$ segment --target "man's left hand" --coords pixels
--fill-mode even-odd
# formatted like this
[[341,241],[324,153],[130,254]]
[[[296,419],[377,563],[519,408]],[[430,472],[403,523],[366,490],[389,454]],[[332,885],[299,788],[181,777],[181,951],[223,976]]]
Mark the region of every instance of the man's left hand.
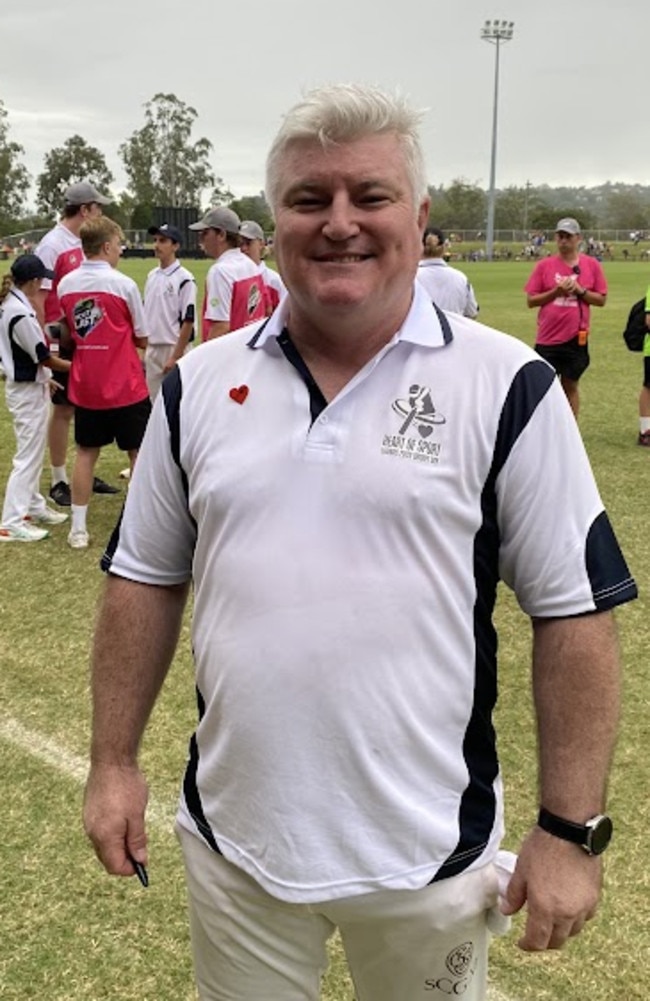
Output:
[[524,951],[539,951],[562,948],[569,938],[578,934],[584,926],[596,913],[602,885],[602,862],[600,858],[588,855],[580,846],[561,840],[535,826],[523,843],[516,868],[508,887],[505,901],[501,908],[503,914],[512,915],[527,906],[527,919],[524,934],[517,944]]

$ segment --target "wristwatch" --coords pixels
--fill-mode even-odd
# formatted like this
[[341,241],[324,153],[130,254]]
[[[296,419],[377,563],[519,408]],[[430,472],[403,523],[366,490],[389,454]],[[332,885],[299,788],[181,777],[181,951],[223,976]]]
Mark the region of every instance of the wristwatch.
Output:
[[613,831],[613,824],[611,818],[605,815],[597,815],[588,820],[583,824],[578,824],[560,817],[542,807],[539,812],[537,823],[544,831],[554,836],[579,845],[588,855],[600,855],[605,851],[611,839]]

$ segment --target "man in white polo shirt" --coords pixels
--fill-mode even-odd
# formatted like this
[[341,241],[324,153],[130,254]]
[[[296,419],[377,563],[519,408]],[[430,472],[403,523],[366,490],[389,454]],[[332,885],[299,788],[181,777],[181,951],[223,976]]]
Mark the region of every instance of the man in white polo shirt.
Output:
[[214,258],[215,262],[208,271],[202,317],[202,340],[207,341],[266,316],[266,304],[263,283],[258,269],[250,259],[241,252],[239,233],[241,222],[236,213],[227,207],[218,207],[209,209],[201,220],[188,227],[199,233],[199,243],[207,257]]
[[191,741],[177,824],[187,872],[196,973],[201,1001],[317,1000],[329,935],[339,927],[359,1001],[415,1001],[425,995],[483,1001],[487,988],[488,923],[497,919],[498,850],[503,833],[502,789],[492,719],[497,692],[496,639],[492,619],[499,577],[512,587],[533,624],[533,667],[540,750],[541,813],[524,843],[501,909],[508,914],[528,906],[523,949],[558,948],[595,913],[611,821],[602,815],[618,705],[618,655],[611,609],[637,594],[596,488],[576,425],[551,368],[522,342],[436,308],[414,279],[429,205],[416,111],[373,88],[342,84],[312,92],[285,117],[267,160],[267,192],[276,220],[275,250],[289,294],[271,318],[189,353],[170,373],[156,402],[122,519],[103,563],[109,574],[95,639],[93,678],[94,726],[84,823],[101,860],[110,873],[130,877],[147,859],[145,821],[147,785],[136,761],[140,739],[172,658],[188,593],[193,584],[193,637],[199,722]]
[[143,294],[145,323],[148,339],[145,355],[145,373],[151,401],[155,400],[164,377],[184,354],[194,333],[196,302],[196,285],[193,274],[176,259],[183,239],[179,229],[166,223],[159,226],[151,226],[147,232],[154,237],[154,255],[158,258],[159,266],[151,270],[147,277]]
[[435,227],[428,227],[423,234],[423,256],[418,265],[417,278],[431,299],[439,308],[473,318],[478,315],[479,309],[473,289],[467,277],[460,271],[448,265],[444,259],[445,249],[445,238],[443,232]]

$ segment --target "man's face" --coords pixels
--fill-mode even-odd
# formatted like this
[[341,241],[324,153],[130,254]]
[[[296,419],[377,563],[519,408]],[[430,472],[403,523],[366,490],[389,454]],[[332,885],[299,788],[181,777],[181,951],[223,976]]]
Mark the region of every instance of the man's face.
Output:
[[359,322],[375,323],[382,315],[405,315],[411,301],[413,282],[420,254],[422,234],[430,208],[427,199],[415,206],[403,153],[396,135],[390,133],[373,135],[324,150],[318,142],[296,142],[287,148],[281,163],[282,186],[278,196],[274,249],[282,275],[291,293],[293,305],[307,318],[334,319],[337,312],[354,310]]
[[122,242],[120,236],[116,233],[105,245],[106,256],[109,264],[114,268],[116,268],[122,253]]
[[100,204],[94,202],[81,206],[81,213],[84,219],[90,219],[97,218],[103,215],[103,210]]
[[224,237],[223,231],[212,228],[208,228],[199,232],[198,241],[201,248],[207,257],[214,258],[218,258],[223,251]]
[[262,250],[263,242],[258,239],[250,239],[245,237],[241,237],[241,250],[247,257],[248,255],[255,264],[260,264],[262,259]]
[[174,259],[177,246],[170,237],[159,234],[155,234],[153,238],[153,247],[154,255],[160,262],[163,267],[167,266]]
[[581,238],[580,234],[570,234],[564,231],[558,231],[555,235],[559,254],[563,257],[572,258],[577,254]]

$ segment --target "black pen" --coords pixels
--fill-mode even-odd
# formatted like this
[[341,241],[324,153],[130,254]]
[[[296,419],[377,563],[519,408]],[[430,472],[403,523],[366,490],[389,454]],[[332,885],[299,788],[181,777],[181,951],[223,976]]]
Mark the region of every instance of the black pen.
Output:
[[136,860],[127,849],[127,857],[133,866],[136,874],[141,884],[145,888],[147,888],[149,883],[148,874],[145,866]]

